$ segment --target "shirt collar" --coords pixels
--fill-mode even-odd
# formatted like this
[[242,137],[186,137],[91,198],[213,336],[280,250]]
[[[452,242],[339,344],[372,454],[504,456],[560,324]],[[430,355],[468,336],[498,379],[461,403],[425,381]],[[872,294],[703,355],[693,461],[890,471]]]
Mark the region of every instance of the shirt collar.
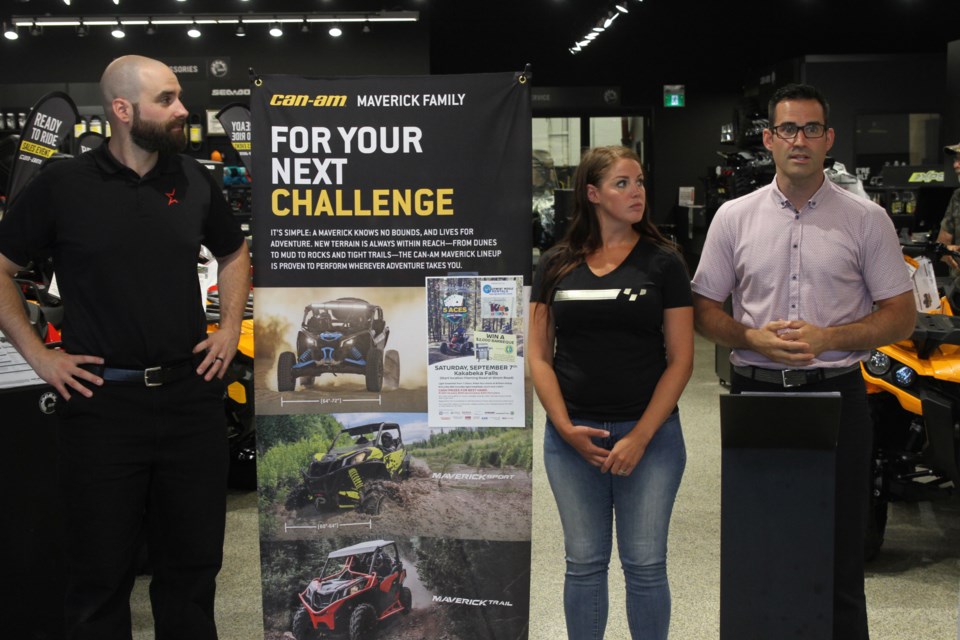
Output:
[[[804,208],[808,208],[814,211],[823,202],[832,188],[832,182],[825,176],[820,188],[810,198]],[[773,196],[780,208],[792,208],[792,204],[780,190],[777,184],[776,177],[774,177],[771,183]]]
[[[129,173],[136,176],[135,172],[115,158],[109,150],[107,140],[94,150],[88,152],[103,172],[110,174]],[[149,172],[142,179],[148,179],[154,175],[171,173],[176,171],[176,159],[178,159],[178,154],[167,155],[161,154],[158,158],[156,166]],[[137,176],[138,181],[142,178]]]

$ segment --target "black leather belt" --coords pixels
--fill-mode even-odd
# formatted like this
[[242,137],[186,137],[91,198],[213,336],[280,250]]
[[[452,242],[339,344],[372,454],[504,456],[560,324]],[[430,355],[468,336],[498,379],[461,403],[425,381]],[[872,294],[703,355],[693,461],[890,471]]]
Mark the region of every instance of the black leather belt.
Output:
[[188,360],[178,364],[167,366],[159,366],[142,369],[129,369],[108,367],[100,365],[80,365],[85,369],[101,377],[107,382],[126,384],[141,384],[147,387],[154,387],[184,379],[196,370],[193,360]]
[[780,385],[786,388],[796,387],[819,382],[851,373],[859,370],[860,364],[837,368],[791,369],[769,369],[751,366],[732,366],[733,371],[737,374],[756,381]]

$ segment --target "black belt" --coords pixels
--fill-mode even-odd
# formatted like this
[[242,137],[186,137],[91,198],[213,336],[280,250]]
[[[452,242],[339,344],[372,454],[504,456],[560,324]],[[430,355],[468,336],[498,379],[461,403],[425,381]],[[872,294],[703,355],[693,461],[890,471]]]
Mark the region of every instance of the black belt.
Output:
[[187,360],[175,365],[150,367],[145,369],[129,369],[108,367],[100,365],[81,365],[81,367],[101,377],[108,382],[127,384],[141,384],[147,387],[154,387],[173,382],[183,379],[195,372],[196,365],[193,360]]
[[791,369],[769,369],[751,366],[732,366],[733,371],[739,375],[757,381],[780,385],[786,388],[796,387],[819,382],[851,373],[859,370],[860,364],[837,368]]

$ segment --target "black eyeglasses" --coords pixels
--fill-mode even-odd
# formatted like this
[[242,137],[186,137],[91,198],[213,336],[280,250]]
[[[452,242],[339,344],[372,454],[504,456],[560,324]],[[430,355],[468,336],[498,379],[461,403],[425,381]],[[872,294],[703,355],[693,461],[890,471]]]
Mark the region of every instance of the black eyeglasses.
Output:
[[770,128],[779,138],[792,141],[797,137],[798,133],[802,130],[806,139],[810,139],[819,138],[825,136],[826,125],[821,123],[815,122],[808,123],[801,125],[791,122],[787,122]]

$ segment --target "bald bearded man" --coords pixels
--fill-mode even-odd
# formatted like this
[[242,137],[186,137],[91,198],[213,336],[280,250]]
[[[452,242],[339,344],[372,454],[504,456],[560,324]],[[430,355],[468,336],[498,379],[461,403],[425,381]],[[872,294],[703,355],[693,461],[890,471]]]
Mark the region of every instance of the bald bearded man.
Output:
[[[145,527],[153,569],[150,591],[157,640],[217,639],[213,608],[216,576],[221,566],[226,494],[227,454],[222,377],[234,355],[249,287],[249,256],[244,237],[217,185],[204,167],[183,154],[186,115],[177,78],[165,63],[139,56],[123,56],[109,64],[100,79],[104,110],[114,133],[106,144],[77,158],[51,163],[27,186],[0,222],[0,328],[35,370],[59,392],[59,471],[62,488],[65,556],[65,601],[66,638],[73,640],[129,640],[131,633],[129,598],[134,580],[138,533]],[[29,326],[12,277],[31,262],[52,255],[64,307],[62,350],[47,349]],[[207,336],[196,266],[201,243],[217,255],[222,314],[220,330]]]

